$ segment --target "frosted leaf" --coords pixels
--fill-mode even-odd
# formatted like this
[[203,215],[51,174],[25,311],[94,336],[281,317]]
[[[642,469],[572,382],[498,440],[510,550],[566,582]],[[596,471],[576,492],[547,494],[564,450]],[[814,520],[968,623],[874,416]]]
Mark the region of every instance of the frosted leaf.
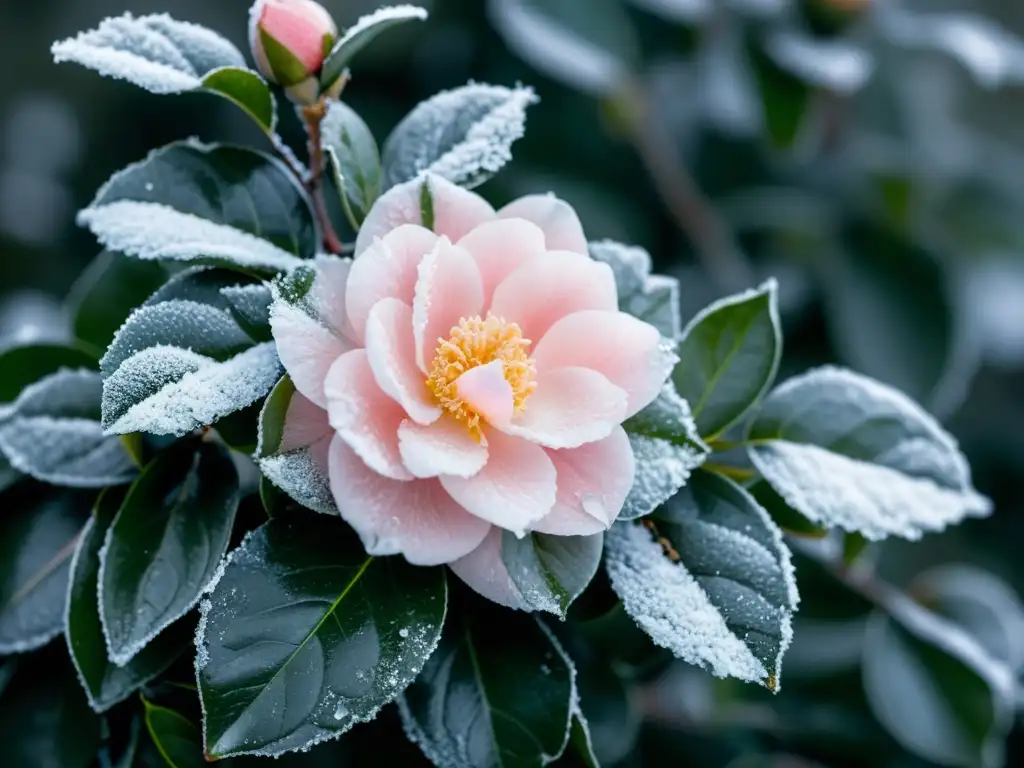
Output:
[[606,240],[589,244],[591,258],[608,264],[614,272],[619,302],[619,309],[655,326],[665,338],[674,339],[679,337],[681,330],[679,303],[679,283],[677,279],[667,276],[651,274],[652,264],[650,255],[643,249]]
[[136,17],[125,14],[102,21],[98,27],[52,45],[52,51],[55,62],[74,62],[107,76],[128,81],[151,92],[159,94],[181,93],[201,87],[203,76],[215,69],[223,67],[245,67],[245,59],[234,45],[213,31],[195,24],[177,21],[165,14]]
[[255,346],[224,362],[170,346],[154,346],[130,357],[104,383],[103,408],[105,429],[111,434],[143,433],[183,435],[250,405],[268,393],[282,373],[274,343],[266,342]]
[[630,0],[634,5],[672,22],[690,24],[702,21],[709,17],[714,7],[712,0]]
[[529,609],[552,613],[564,620],[569,607],[590,583],[600,564],[603,538],[601,534],[586,536],[562,536],[531,533],[519,539],[511,531],[503,531],[501,540],[500,555],[511,580],[521,599]]
[[365,216],[381,192],[382,179],[381,162],[376,141],[370,129],[358,114],[343,102],[334,102],[329,105],[327,114],[321,126],[322,145],[330,158],[339,190]]
[[520,87],[514,89],[484,84],[470,84],[460,88],[442,92],[419,104],[394,130],[384,145],[383,162],[386,186],[390,187],[430,172],[470,189],[485,181],[511,160],[511,145],[525,133],[526,108],[538,100],[532,89]]
[[131,314],[116,335],[100,363],[104,375],[109,376],[129,357],[151,347],[161,345],[178,347],[216,359],[224,360],[251,346],[251,341],[228,313],[215,307],[189,300],[171,300],[141,307]]
[[606,564],[613,586],[628,613],[657,643],[685,661],[704,667],[719,677],[736,677],[777,691],[782,658],[792,638],[791,620],[799,600],[790,555],[769,516],[746,491],[725,477],[698,471],[681,493],[645,523],[619,523],[606,536]]
[[703,463],[711,451],[700,439],[688,405],[676,392],[672,384],[667,384],[654,402],[624,424],[635,458],[636,472],[633,486],[617,519],[630,520],[648,515],[678,492],[685,484],[692,471]]
[[79,213],[78,223],[89,228],[105,247],[147,260],[171,260],[216,265],[225,264],[271,271],[285,271],[301,264],[300,260],[262,239],[231,227],[215,223],[161,204],[130,201],[122,201],[85,209]]
[[845,95],[854,93],[864,86],[872,73],[874,62],[870,53],[861,48],[839,40],[822,41],[787,30],[779,30],[769,36],[765,42],[765,50],[779,66],[790,72],[803,81]]
[[329,443],[328,439],[323,446],[302,448],[280,455],[263,458],[258,461],[261,471],[275,486],[284,491],[293,499],[308,508],[323,514],[336,515],[337,509],[330,488],[326,468],[326,462],[317,455],[321,452],[325,454]]
[[424,8],[410,5],[400,5],[380,8],[373,12],[361,17],[343,33],[334,45],[324,62],[321,77],[322,88],[328,88],[335,82],[352,60],[362,49],[382,32],[398,24],[414,20],[425,20],[429,14]]
[[235,319],[251,338],[261,341],[268,341],[272,338],[269,327],[272,296],[270,286],[266,284],[258,284],[227,286],[219,291],[228,304]]
[[14,469],[50,484],[81,488],[97,488],[129,482],[138,471],[118,438],[105,435],[99,420],[102,383],[99,372],[62,370],[27,387],[0,419],[0,451]]
[[616,3],[605,0],[592,0],[586,4],[556,4],[535,0],[490,0],[488,4],[489,15],[495,27],[516,54],[550,76],[584,92],[599,96],[607,95],[627,79],[639,56],[639,44],[629,18]]
[[787,504],[814,522],[860,533],[873,541],[892,535],[917,540],[925,532],[939,531],[968,517],[988,516],[992,504],[973,489],[968,466],[955,441],[931,416],[902,393],[878,382],[843,369],[823,367],[785,382],[768,397],[750,429],[750,459]]

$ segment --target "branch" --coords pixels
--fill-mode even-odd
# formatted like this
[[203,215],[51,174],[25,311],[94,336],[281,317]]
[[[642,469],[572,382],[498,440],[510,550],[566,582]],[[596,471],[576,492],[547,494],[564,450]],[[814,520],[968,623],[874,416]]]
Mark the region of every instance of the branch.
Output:
[[323,235],[324,247],[328,252],[336,255],[342,253],[344,247],[334,229],[326,208],[323,180],[325,168],[325,157],[321,142],[321,125],[326,113],[326,102],[322,100],[312,106],[300,109],[300,114],[307,131],[310,168],[305,185],[313,204],[314,212]]
[[674,140],[652,113],[648,95],[641,85],[632,82],[616,95],[615,103],[624,117],[631,142],[643,163],[666,209],[681,230],[685,232],[694,244],[699,260],[720,288],[728,291],[743,290],[753,283],[752,271],[729,230],[686,169]]

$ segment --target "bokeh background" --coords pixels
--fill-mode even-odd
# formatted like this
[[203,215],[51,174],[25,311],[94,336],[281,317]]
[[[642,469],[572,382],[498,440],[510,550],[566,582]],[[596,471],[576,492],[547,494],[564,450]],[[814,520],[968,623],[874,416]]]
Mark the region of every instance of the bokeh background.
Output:
[[[715,298],[777,276],[786,335],[784,376],[826,362],[838,362],[901,387],[933,411],[963,443],[980,490],[995,499],[995,515],[916,543],[894,542],[870,553],[879,575],[925,599],[938,564],[969,564],[993,573],[1016,594],[1024,594],[1024,50],[1024,4],[997,0],[593,0],[555,3],[584,41],[527,39],[483,0],[422,0],[432,19],[391,32],[361,56],[346,97],[382,139],[414,104],[440,90],[475,81],[532,84],[540,97],[510,166],[481,190],[496,204],[529,191],[552,190],[575,206],[591,239],[610,238],[648,248],[658,269],[681,279],[684,319]],[[0,7],[0,341],[69,334],[64,298],[99,249],[73,219],[109,174],[166,142],[188,136],[261,145],[262,136],[228,103],[204,96],[157,97],[75,67],[51,64],[49,44],[127,9],[137,14],[162,11],[213,27],[244,47],[249,0],[4,0]],[[925,766],[933,764],[905,749],[867,703],[859,670],[868,606],[799,560],[802,607],[781,693],[773,698],[680,667],[644,685],[631,714],[603,736],[627,766]],[[899,702],[914,733],[941,740],[944,722],[911,692]],[[376,7],[374,0],[323,0],[342,26]],[[1006,766],[1024,766],[1024,729],[1019,718],[1008,730]],[[594,69],[612,62],[632,73],[613,90],[594,85]],[[1000,651],[1020,659],[1023,629]],[[975,590],[993,605],[1015,605],[984,596],[1000,587],[987,581]],[[284,136],[300,147],[297,122],[285,121]]]

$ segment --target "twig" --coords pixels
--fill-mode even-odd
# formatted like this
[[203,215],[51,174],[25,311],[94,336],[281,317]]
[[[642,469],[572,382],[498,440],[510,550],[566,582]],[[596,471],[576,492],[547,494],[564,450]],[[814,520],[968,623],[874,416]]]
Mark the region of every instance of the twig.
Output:
[[276,131],[268,134],[273,148],[277,154],[286,165],[296,178],[300,184],[305,185],[309,177],[309,171],[296,156],[293,150],[284,141]]
[[732,291],[749,287],[753,281],[752,271],[729,231],[685,167],[673,139],[652,113],[648,95],[640,84],[630,83],[617,94],[615,101],[624,116],[631,140],[647,171],[665,207],[676,223],[691,239],[702,264],[721,289]]
[[326,102],[322,100],[316,104],[301,109],[300,114],[307,131],[310,167],[306,187],[313,204],[314,212],[321,229],[325,249],[331,254],[341,254],[344,246],[334,230],[327,211],[323,187],[323,177],[325,169],[325,156],[321,143],[321,125],[326,113]]

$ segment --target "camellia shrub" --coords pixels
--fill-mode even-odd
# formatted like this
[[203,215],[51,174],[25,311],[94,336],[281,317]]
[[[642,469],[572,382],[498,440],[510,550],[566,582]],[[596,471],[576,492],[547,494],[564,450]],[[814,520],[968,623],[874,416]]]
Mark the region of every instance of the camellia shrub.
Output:
[[[529,86],[474,83],[438,94],[415,107],[381,144],[342,97],[362,51],[395,25],[425,23],[427,12],[411,5],[380,9],[343,32],[313,0],[257,0],[250,17],[251,62],[219,33],[163,15],[117,17],[53,47],[53,56],[162,95],[201,92],[231,100],[263,130],[265,146],[252,148],[182,139],[115,173],[77,218],[105,249],[77,287],[76,345],[20,345],[0,354],[3,611],[0,615],[1,686],[21,686],[62,736],[12,765],[190,766],[249,754],[311,765],[383,713],[437,766],[599,765],[627,752],[636,724],[614,709],[672,658],[779,694],[798,600],[791,548],[866,595],[883,613],[872,631],[942,648],[959,675],[975,675],[994,690],[1009,684],[978,643],[954,623],[856,574],[864,544],[893,536],[911,540],[991,511],[954,440],[927,412],[898,390],[847,370],[828,366],[777,382],[783,346],[774,279],[718,301],[691,318],[680,318],[678,282],[655,274],[645,250],[611,241],[590,242],[572,206],[542,190],[497,209],[473,190],[508,163],[537,99]],[[103,327],[115,284],[139,294],[138,305],[109,338]],[[302,120],[309,146],[294,152],[277,134],[278,113],[288,108]],[[36,714],[4,711],[8,724]],[[346,243],[338,216],[358,235]]]

